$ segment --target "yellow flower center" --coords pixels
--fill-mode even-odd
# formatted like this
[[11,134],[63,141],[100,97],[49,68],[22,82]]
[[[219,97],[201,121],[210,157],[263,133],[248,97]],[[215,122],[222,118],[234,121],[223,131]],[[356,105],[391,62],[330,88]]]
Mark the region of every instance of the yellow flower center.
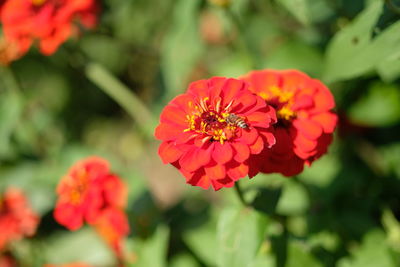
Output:
[[276,110],[278,119],[289,121],[296,117],[297,116],[296,112],[292,109],[292,107],[294,100],[294,93],[291,91],[284,91],[280,88],[276,86],[273,86],[269,87],[267,92],[261,92],[259,95],[274,106]]
[[87,172],[83,169],[82,169],[78,171],[76,183],[69,193],[69,197],[70,201],[73,205],[77,205],[81,203],[86,192],[88,187],[88,177]]
[[35,6],[39,6],[43,5],[46,1],[47,0],[31,0],[32,4]]
[[235,132],[237,128],[237,125],[233,123],[226,121],[229,114],[233,101],[226,106],[225,108],[221,109],[221,102],[220,98],[215,104],[216,105],[211,105],[208,97],[201,99],[199,103],[194,104],[193,102],[189,102],[188,104],[191,109],[193,109],[193,114],[187,115],[186,120],[188,123],[188,128],[183,131],[185,132],[192,131],[199,134],[204,135],[203,143],[209,140],[220,142],[222,144],[227,140],[235,136]]

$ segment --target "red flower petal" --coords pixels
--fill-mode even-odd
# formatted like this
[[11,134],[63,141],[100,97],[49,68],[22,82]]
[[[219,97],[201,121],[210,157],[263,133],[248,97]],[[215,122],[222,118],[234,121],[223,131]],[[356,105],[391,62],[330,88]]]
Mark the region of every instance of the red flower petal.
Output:
[[251,129],[242,129],[241,132],[241,136],[240,140],[246,144],[253,144],[256,140],[258,136],[258,131],[253,128],[249,128]]
[[216,143],[214,144],[214,148],[212,153],[212,157],[216,162],[220,164],[224,164],[232,159],[233,154],[233,150],[230,144],[226,142],[224,144]]
[[246,176],[247,176],[249,170],[249,166],[248,165],[243,163],[239,163],[239,164],[233,167],[230,166],[228,170],[227,168],[227,173],[230,178],[234,181],[238,181],[237,180]]
[[233,147],[235,151],[234,160],[238,162],[243,162],[249,158],[250,154],[250,150],[248,146],[240,142],[234,142],[236,143],[232,143],[232,147]]
[[171,105],[167,106],[166,106],[160,116],[160,122],[165,122],[179,125],[184,128],[187,127],[186,114],[181,108],[178,108]]
[[305,120],[299,119],[294,121],[293,120],[293,125],[297,130],[299,132],[307,138],[311,140],[315,140],[322,135],[322,129],[320,125],[310,120]]
[[222,96],[224,105],[228,105],[232,100],[236,100],[235,98],[238,93],[244,88],[245,84],[244,82],[239,80],[233,79],[226,79],[225,83],[221,91]]
[[168,141],[176,139],[182,132],[183,134],[183,130],[178,127],[171,127],[171,125],[164,123],[160,123],[156,128],[155,133],[155,137],[159,140]]
[[337,115],[330,112],[324,112],[326,113],[321,113],[313,116],[311,119],[316,122],[322,127],[324,132],[327,133],[332,133],[334,130],[336,126],[338,118],[337,119]]
[[215,191],[217,191],[224,187],[229,188],[234,186],[234,181],[232,181],[229,177],[225,177],[227,178],[216,180],[212,180],[211,182],[213,187]]
[[311,151],[315,149],[317,145],[317,140],[311,140],[306,137],[307,136],[302,135],[302,133],[298,133],[295,139],[294,140],[294,146],[301,150],[307,152]]
[[81,214],[80,213],[78,208],[68,203],[59,203],[54,210],[54,217],[57,222],[63,225],[70,230],[76,230],[80,228],[83,224],[83,218]]
[[196,172],[193,177],[188,181],[188,183],[195,186],[199,186],[203,188],[203,189],[207,189],[210,187],[211,183],[211,179],[203,172]]
[[211,159],[211,156],[210,149],[198,148],[196,147],[187,152],[180,158],[179,163],[182,168],[190,172],[194,171],[205,165],[209,163]]
[[216,164],[215,165],[207,167],[205,167],[205,172],[208,177],[213,180],[220,179],[224,178],[226,175],[226,171],[224,165]]
[[182,156],[183,152],[178,149],[173,143],[167,142],[163,142],[160,146],[158,152],[164,164],[169,163],[176,161]]
[[264,146],[264,141],[260,136],[256,139],[255,143],[250,146],[250,150],[251,154],[258,154],[263,150]]

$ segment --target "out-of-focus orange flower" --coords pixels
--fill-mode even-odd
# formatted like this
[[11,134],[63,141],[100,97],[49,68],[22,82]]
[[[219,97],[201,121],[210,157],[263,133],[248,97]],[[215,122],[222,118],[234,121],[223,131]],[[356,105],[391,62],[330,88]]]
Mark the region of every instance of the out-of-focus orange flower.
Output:
[[201,80],[190,84],[187,93],[177,96],[165,107],[160,117],[160,124],[156,129],[155,134],[156,138],[162,141],[159,150],[159,154],[164,163],[171,163],[186,177],[187,183],[207,189],[211,186],[216,190],[225,187],[232,187],[237,180],[246,176],[253,176],[259,171],[250,169],[253,156],[260,153],[264,148],[272,146],[275,142],[271,125],[276,122],[275,110],[265,103],[264,99],[248,91],[248,84],[240,80],[215,77],[208,80]]
[[11,62],[16,60],[23,56],[23,52],[22,54],[19,48],[17,43],[7,41],[4,37],[3,35],[1,38],[0,36],[0,64],[5,66],[10,64]]
[[57,188],[57,193],[59,196],[54,212],[54,216],[57,222],[72,230],[77,230],[86,222],[92,225],[101,216],[103,211],[110,207],[114,207],[120,209],[124,208],[126,201],[127,192],[126,187],[118,177],[110,173],[109,166],[107,161],[98,157],[89,157],[76,163],[70,170],[68,174],[62,178]]
[[277,172],[287,176],[292,176],[300,173],[303,169],[305,164],[309,165],[315,160],[327,152],[327,148],[332,141],[332,135],[337,123],[337,116],[331,112],[335,105],[334,99],[331,93],[327,87],[319,81],[311,78],[303,73],[293,70],[282,71],[269,70],[253,71],[241,78],[250,83],[250,90],[260,96],[276,109],[278,122],[275,126],[276,145],[270,149],[262,151],[258,158],[259,167],[262,172],[269,173]]
[[109,164],[107,161],[98,157],[90,157],[79,161],[73,165],[66,176],[62,178],[57,188],[57,192],[59,196],[54,212],[54,216],[57,222],[72,230],[77,230],[86,222],[94,227],[100,235],[109,245],[113,250],[118,258],[123,258],[123,239],[129,232],[129,224],[124,209],[126,207],[127,193],[127,187],[118,176],[110,173]]
[[94,225],[95,228],[99,234],[109,245],[113,250],[118,258],[124,258],[123,247],[123,243],[125,236],[127,236],[129,232],[129,224],[127,218],[125,214],[122,210],[114,208],[109,208],[103,212],[101,217],[99,217]]
[[76,35],[79,31],[78,23],[87,28],[91,28],[95,26],[97,18],[97,12],[98,8],[95,0],[7,0],[4,4],[1,11],[0,18],[3,28],[4,34],[8,42],[13,42],[17,43],[21,54],[26,53],[32,44],[37,41],[41,52],[47,56],[55,52],[59,46],[71,36]]
[[16,188],[8,188],[4,194],[0,199],[0,250],[4,249],[8,243],[13,241],[18,240],[26,236],[32,236],[36,231],[37,226],[39,222],[39,217],[32,210],[29,204],[22,191]]
[[81,263],[72,263],[68,264],[63,264],[61,265],[47,264],[42,267],[90,267],[92,266],[87,264]]

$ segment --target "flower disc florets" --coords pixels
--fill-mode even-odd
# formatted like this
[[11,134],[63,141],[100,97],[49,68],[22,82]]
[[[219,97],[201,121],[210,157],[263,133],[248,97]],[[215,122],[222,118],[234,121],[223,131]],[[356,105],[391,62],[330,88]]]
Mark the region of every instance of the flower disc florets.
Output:
[[155,132],[157,139],[163,141],[159,149],[159,153],[164,163],[171,163],[181,171],[186,178],[188,183],[206,188],[212,185],[215,190],[225,187],[232,187],[235,181],[248,175],[252,176],[259,171],[253,168],[251,162],[253,156],[259,153],[266,147],[272,146],[275,142],[271,125],[276,122],[275,110],[265,103],[262,98],[253,94],[247,89],[248,85],[243,81],[219,77],[215,77],[208,80],[202,80],[192,83],[186,93],[178,96],[167,105],[161,114],[160,123]]
[[263,98],[269,104],[275,108],[277,113],[278,123],[274,125],[277,142],[275,146],[271,149],[262,151],[258,158],[259,169],[263,172],[267,173],[278,172],[286,176],[292,176],[300,173],[303,169],[305,164],[309,165],[325,153],[332,140],[332,134],[336,126],[337,120],[337,116],[331,111],[335,105],[334,99],[328,88],[319,81],[311,78],[303,73],[293,70],[284,71],[266,70],[260,71],[253,71],[240,79],[250,83],[250,90]]

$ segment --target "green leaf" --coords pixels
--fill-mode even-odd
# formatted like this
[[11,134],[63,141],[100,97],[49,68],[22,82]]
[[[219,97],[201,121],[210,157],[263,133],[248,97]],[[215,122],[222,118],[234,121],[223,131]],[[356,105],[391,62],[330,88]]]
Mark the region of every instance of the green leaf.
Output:
[[282,192],[281,188],[274,189],[270,188],[259,188],[257,194],[254,199],[252,203],[252,205],[255,209],[265,213],[268,215],[274,214],[275,212],[276,207]]
[[305,25],[306,25],[310,24],[311,20],[310,22],[309,5],[308,0],[277,0],[277,2],[284,6],[296,19]]
[[362,245],[354,250],[350,257],[347,257],[339,261],[337,267],[375,267],[377,266],[382,267],[394,267],[399,265],[394,263],[391,257],[390,251],[387,245],[385,238],[385,234],[380,230],[373,230],[368,233],[363,240]]
[[334,11],[330,8],[329,4],[324,0],[277,0],[278,4],[279,3],[285,8],[301,23],[306,26],[314,22],[318,22],[322,21],[326,19],[333,14]]
[[385,209],[382,216],[382,223],[384,227],[387,234],[387,241],[390,246],[397,252],[400,252],[400,223],[396,218],[393,213],[390,209]]
[[119,73],[125,69],[128,58],[127,55],[128,51],[123,47],[121,43],[114,39],[104,35],[89,35],[82,39],[80,43],[82,50],[87,54],[90,59],[103,65],[113,72]]
[[198,14],[201,1],[197,0],[188,1],[186,0],[179,0],[174,2],[174,20],[164,40],[161,55],[161,65],[162,71],[165,76],[165,82],[167,87],[169,98],[183,92],[188,81],[188,77],[196,63],[202,54],[204,46],[198,32]]
[[291,180],[287,180],[284,186],[282,195],[279,200],[277,207],[277,213],[284,215],[299,215],[305,213],[309,206],[309,199],[306,190],[302,185]]
[[381,78],[386,82],[392,82],[400,76],[400,51],[396,50],[386,58],[379,63],[377,67],[377,71]]
[[265,67],[269,68],[280,69],[300,69],[315,76],[319,76],[323,65],[323,59],[321,53],[315,48],[307,44],[300,42],[296,41],[292,41],[282,45],[267,58]]
[[[347,79],[361,75],[368,71],[372,70],[379,60],[381,60],[383,55],[389,53],[386,49],[392,47],[391,43],[385,44],[378,40],[380,36],[376,37],[371,45],[372,32],[382,11],[383,1],[375,1],[356,17],[354,21],[338,32],[333,38],[328,47],[326,61],[324,76],[326,80],[330,82]],[[397,41],[400,37],[394,36],[388,37]]]
[[360,99],[351,106],[348,112],[349,117],[352,121],[363,125],[376,127],[389,126],[394,124],[400,121],[400,88],[394,85],[376,82],[368,89],[367,93],[363,95]]
[[303,172],[299,176],[299,178],[309,184],[321,187],[325,187],[329,185],[334,179],[340,170],[340,163],[338,159],[335,154],[331,153],[324,156],[313,163],[311,167],[305,168]]
[[400,143],[393,143],[395,144],[390,144],[379,148],[379,152],[382,157],[382,162],[384,163],[385,171],[389,174],[393,173],[399,180],[400,178],[400,164],[398,164],[400,161]]
[[267,226],[267,218],[254,210],[246,208],[245,209],[231,208],[230,209],[226,209],[221,213],[217,229],[217,238],[218,246],[216,254],[217,256],[217,266],[222,267],[230,266],[231,267],[242,267],[251,266],[260,247],[264,239]]
[[242,53],[237,52],[232,54],[216,62],[210,66],[211,71],[212,75],[216,76],[233,77],[238,77],[246,73],[250,69],[252,64],[250,58],[246,55]]
[[193,257],[192,257],[188,254],[180,254],[171,259],[171,263],[168,265],[171,267],[198,267],[200,266]]
[[315,267],[320,267],[324,266],[310,253],[310,250],[305,244],[295,241],[289,243],[288,250],[288,256],[287,261],[285,266],[288,267],[296,267],[300,266]]
[[96,266],[114,266],[114,256],[112,252],[101,238],[90,228],[85,228],[78,231],[72,232],[64,232],[64,234],[59,234],[55,235],[44,243],[44,250],[42,252],[47,260],[47,263],[56,264],[64,264],[74,262],[82,262]]
[[168,240],[169,236],[169,229],[165,226],[159,226],[156,231],[151,238],[144,240],[134,240],[133,250],[138,256],[137,262],[129,266],[136,266],[140,267],[144,266],[159,267],[165,267],[166,265]]
[[185,242],[192,251],[203,261],[210,266],[215,266],[216,262],[217,241],[216,234],[216,221],[210,220],[201,226],[196,228],[192,231],[188,231],[184,233],[183,238]]
[[16,127],[19,122],[22,109],[22,102],[18,94],[12,91],[0,92],[0,158],[6,157],[12,153],[11,137]]

